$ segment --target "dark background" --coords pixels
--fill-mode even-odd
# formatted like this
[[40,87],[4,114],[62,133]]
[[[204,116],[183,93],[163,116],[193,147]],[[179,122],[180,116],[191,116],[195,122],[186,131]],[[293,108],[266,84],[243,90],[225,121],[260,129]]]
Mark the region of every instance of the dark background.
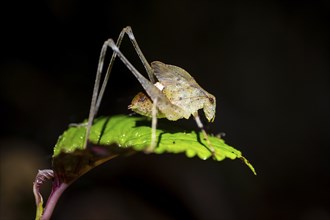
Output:
[[[0,142],[1,164],[1,219],[33,219],[35,210],[31,184],[38,169],[50,168],[52,148],[69,123],[79,122],[87,118],[99,53],[103,42],[109,37],[116,38],[124,26],[131,25],[142,50],[149,61],[157,60],[180,66],[192,74],[202,87],[217,97],[217,116],[214,124],[207,124],[208,131],[214,133],[225,132],[227,143],[241,150],[256,168],[259,176],[254,176],[239,160],[218,162],[188,159],[183,155],[150,155],[138,154],[132,157],[115,159],[97,168],[80,179],[67,190],[61,198],[55,210],[53,219],[268,219],[330,220],[330,152],[329,25],[330,1],[175,1],[53,1],[13,1],[1,7],[1,44],[0,89],[1,137]],[[117,61],[100,111],[100,115],[129,114],[127,106],[136,92],[142,89],[137,81],[121,62]],[[122,50],[133,63],[143,72],[142,67],[128,39],[123,41]]]

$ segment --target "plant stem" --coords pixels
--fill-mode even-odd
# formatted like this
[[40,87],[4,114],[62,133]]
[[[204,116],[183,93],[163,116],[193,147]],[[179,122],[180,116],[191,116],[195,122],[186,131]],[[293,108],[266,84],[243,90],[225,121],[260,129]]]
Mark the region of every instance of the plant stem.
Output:
[[49,220],[51,217],[54,209],[60,197],[65,190],[71,184],[67,183],[55,183],[54,181],[51,194],[50,194],[42,216],[41,219],[44,220]]

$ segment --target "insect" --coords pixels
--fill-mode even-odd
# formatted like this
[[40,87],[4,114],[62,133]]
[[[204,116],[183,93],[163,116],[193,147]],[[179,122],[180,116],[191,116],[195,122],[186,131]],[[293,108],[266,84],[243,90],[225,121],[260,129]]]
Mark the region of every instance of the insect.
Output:
[[[202,109],[208,121],[212,122],[215,117],[216,100],[214,96],[209,93],[199,86],[192,76],[182,68],[172,65],[165,64],[159,61],[155,61],[149,64],[142,52],[137,42],[130,26],[126,26],[120,33],[116,43],[111,39],[106,40],[102,47],[99,59],[88,121],[87,126],[85,140],[85,146],[86,146],[93,120],[98,111],[110,74],[115,58],[118,56],[121,60],[137,79],[145,90],[146,94],[142,92],[136,94],[128,108],[139,114],[152,118],[151,144],[146,150],[150,152],[156,147],[156,134],[157,118],[167,118],[168,120],[175,121],[183,118],[188,119],[192,115],[196,121],[197,125],[201,130],[208,144],[207,148],[214,154],[214,150],[208,138],[198,114],[198,110]],[[128,60],[119,49],[122,41],[126,33],[132,44],[148,75],[149,80],[140,73]],[[104,63],[104,58],[108,47],[112,49],[113,53],[102,84],[100,89],[101,76]]]

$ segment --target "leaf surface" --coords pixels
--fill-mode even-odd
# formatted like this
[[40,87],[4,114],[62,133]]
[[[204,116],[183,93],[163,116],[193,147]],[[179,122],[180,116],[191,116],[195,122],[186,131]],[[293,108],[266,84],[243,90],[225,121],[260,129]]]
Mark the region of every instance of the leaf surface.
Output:
[[[53,160],[53,165],[55,170],[58,168],[61,173],[66,176],[71,173],[73,175],[69,180],[74,179],[86,172],[95,166],[115,156],[134,151],[143,151],[149,146],[151,139],[151,122],[145,118],[140,116],[133,116],[118,115],[109,117],[102,117],[95,120],[92,126],[87,149],[83,148],[85,132],[85,126],[72,126],[61,135],[54,149]],[[157,145],[153,153],[159,154],[168,153],[185,153],[187,157],[191,158],[196,156],[204,160],[211,157],[218,162],[226,158],[234,159],[239,158],[255,173],[253,166],[243,157],[240,151],[226,144],[223,139],[213,136],[208,137],[215,151],[215,156],[207,149],[207,143],[204,139],[202,133],[194,131],[174,128],[172,124],[168,124],[159,122],[157,128]]]

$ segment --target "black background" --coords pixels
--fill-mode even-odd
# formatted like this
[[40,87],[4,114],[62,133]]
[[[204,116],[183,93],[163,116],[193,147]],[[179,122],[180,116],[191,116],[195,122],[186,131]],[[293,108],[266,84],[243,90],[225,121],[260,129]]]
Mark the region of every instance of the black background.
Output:
[[[217,97],[217,116],[214,124],[207,124],[208,131],[214,133],[225,132],[227,143],[241,150],[257,170],[259,176],[255,176],[239,161],[226,160],[218,163],[210,160],[188,159],[183,155],[150,155],[138,154],[132,157],[115,159],[97,168],[74,183],[62,196],[55,210],[53,219],[280,219],[322,220],[330,218],[330,154],[329,23],[330,5],[329,1],[149,1],[13,1],[1,6],[1,35],[0,93],[1,131],[0,147],[1,159],[1,219],[33,219],[35,210],[31,184],[38,169],[50,168],[52,149],[58,137],[67,127],[68,123],[79,122],[87,117],[99,54],[103,42],[109,37],[116,38],[123,27],[130,24],[148,61],[158,60],[182,67],[192,74],[202,87]],[[100,115],[129,114],[127,106],[134,95],[143,88],[121,62],[117,61],[100,111]],[[123,41],[122,50],[140,71],[144,71],[128,39]],[[195,126],[191,118],[191,126]]]

